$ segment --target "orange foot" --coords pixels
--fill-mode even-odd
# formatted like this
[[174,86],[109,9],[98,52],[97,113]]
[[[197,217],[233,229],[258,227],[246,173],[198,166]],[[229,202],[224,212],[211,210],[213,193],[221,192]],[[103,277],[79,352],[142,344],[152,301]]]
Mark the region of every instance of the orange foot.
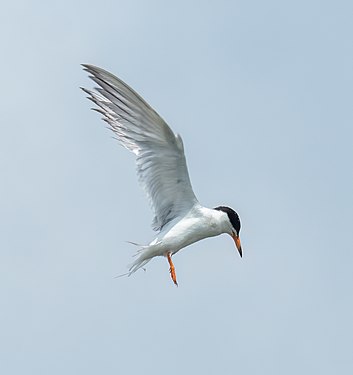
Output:
[[171,253],[169,252],[167,253],[167,257],[170,267],[170,271],[169,269],[171,277],[175,285],[178,286],[178,284],[176,278],[176,274],[174,265],[171,258]]

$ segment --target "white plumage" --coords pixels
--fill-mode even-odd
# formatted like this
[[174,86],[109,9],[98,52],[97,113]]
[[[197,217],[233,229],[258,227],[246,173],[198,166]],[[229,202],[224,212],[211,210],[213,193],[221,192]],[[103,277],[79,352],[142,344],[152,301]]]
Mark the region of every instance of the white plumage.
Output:
[[173,281],[177,284],[174,267],[170,257],[180,249],[204,238],[218,235],[222,233],[228,233],[233,237],[241,255],[241,249],[239,237],[240,223],[238,215],[230,208],[221,206],[216,209],[211,209],[201,206],[196,198],[192,189],[187,168],[183,144],[181,137],[173,132],[163,119],[133,90],[121,80],[103,69],[90,65],[83,65],[92,80],[99,85],[94,91],[82,89],[88,94],[88,98],[98,106],[95,110],[101,113],[118,141],[125,147],[136,155],[137,174],[139,181],[147,195],[152,208],[155,214],[152,225],[155,230],[159,232],[156,238],[147,246],[142,247],[137,258],[131,266],[129,275],[141,268],[151,259],[156,256],[167,256]]

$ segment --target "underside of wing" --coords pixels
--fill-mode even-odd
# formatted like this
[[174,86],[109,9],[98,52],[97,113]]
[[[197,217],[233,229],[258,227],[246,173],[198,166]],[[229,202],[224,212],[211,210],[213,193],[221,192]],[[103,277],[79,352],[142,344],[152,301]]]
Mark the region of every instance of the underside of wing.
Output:
[[197,201],[192,189],[188,173],[181,136],[175,134],[165,122],[138,94],[122,81],[110,73],[104,70],[91,65],[83,65],[84,69],[90,74],[90,78],[99,86],[92,90],[83,89],[97,106],[95,110],[102,114],[105,121],[109,124],[109,128],[113,131],[117,140],[136,155],[137,172],[139,180],[148,197],[155,215],[152,226],[155,230],[159,230],[173,219],[187,212]]

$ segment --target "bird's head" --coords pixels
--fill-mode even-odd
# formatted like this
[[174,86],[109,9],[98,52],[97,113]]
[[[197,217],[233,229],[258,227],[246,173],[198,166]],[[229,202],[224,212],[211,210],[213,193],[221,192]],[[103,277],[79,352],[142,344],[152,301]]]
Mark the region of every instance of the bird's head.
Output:
[[239,235],[241,227],[241,225],[239,217],[237,213],[232,209],[228,207],[224,206],[220,206],[213,209],[221,211],[227,214],[228,220],[228,224],[227,232],[233,239],[240,255],[242,258],[242,249]]

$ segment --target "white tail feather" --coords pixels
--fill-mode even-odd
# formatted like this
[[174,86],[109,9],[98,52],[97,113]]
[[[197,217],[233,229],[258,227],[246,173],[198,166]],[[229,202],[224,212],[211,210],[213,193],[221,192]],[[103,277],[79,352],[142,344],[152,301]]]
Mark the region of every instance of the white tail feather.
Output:
[[127,241],[130,243],[134,245],[140,247],[134,255],[134,257],[137,257],[132,263],[128,265],[129,271],[126,273],[117,276],[115,277],[130,276],[142,267],[145,270],[143,267],[154,257],[162,254],[158,251],[159,249],[160,242],[155,242],[149,245],[140,245],[133,242]]

